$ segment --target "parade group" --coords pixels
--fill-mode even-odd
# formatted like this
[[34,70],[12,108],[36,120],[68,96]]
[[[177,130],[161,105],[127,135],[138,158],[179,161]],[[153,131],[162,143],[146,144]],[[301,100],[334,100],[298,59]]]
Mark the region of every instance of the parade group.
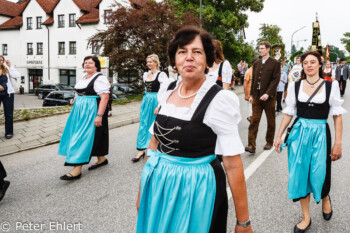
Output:
[[[136,144],[138,152],[131,161],[135,163],[146,157],[146,161],[142,174],[136,206],[138,212],[137,233],[174,232],[227,232],[228,197],[226,189],[227,183],[232,193],[237,220],[235,232],[254,232],[249,215],[247,193],[241,154],[245,152],[255,153],[257,147],[256,140],[261,117],[264,110],[267,120],[266,143],[263,148],[269,151],[273,146],[279,154],[285,147],[288,152],[288,198],[294,201],[300,201],[303,219],[294,226],[294,232],[306,232],[311,224],[309,206],[311,193],[316,203],[321,202],[323,216],[326,221],[331,219],[333,211],[330,197],[331,163],[342,158],[342,114],[347,112],[342,106],[347,81],[350,77],[349,66],[345,65],[345,59],[340,59],[339,65],[327,61],[317,52],[309,51],[296,58],[296,65],[286,60],[280,62],[270,56],[271,44],[265,41],[259,43],[259,51],[260,59],[255,59],[248,70],[248,63],[241,61],[237,67],[239,75],[235,77],[230,62],[225,59],[220,41],[216,40],[205,30],[192,26],[187,26],[180,29],[169,43],[168,49],[169,75],[160,70],[160,61],[156,54],[149,55],[146,60],[149,71],[145,72],[142,77],[145,89],[140,111],[140,121]],[[108,161],[105,156],[109,154],[108,107],[110,84],[101,71],[101,66],[98,58],[90,55],[84,59],[83,65],[86,75],[74,86],[78,95],[71,101],[73,107],[69,116],[59,144],[58,154],[65,156],[65,165],[74,168],[59,179],[71,181],[81,178],[82,166],[89,163],[94,155],[98,160],[87,169],[92,170],[107,165]],[[250,123],[248,131],[248,145],[244,147],[238,132],[238,125],[241,119],[239,98],[230,89],[234,89],[235,84],[244,86],[245,99],[249,112],[247,119]],[[0,97],[2,102],[10,94],[8,84],[11,77],[11,65],[5,65],[5,58],[0,57]],[[4,180],[7,173],[0,162],[0,201],[3,197],[10,183]],[[333,116],[335,141],[331,144],[331,133],[327,122],[328,116]],[[283,111],[284,115],[276,136],[276,114]],[[13,130],[10,126],[10,131],[6,131],[6,135],[13,135]],[[285,130],[287,136],[282,139]],[[294,116],[294,123],[289,126]],[[283,100],[285,108],[281,109]]]

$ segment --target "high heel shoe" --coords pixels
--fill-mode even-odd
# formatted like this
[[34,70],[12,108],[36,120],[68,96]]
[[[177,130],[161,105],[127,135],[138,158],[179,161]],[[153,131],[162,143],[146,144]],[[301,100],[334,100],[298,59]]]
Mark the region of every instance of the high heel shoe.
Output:
[[310,222],[308,226],[304,229],[301,229],[297,227],[297,223],[294,228],[294,233],[304,233],[305,232],[310,228],[311,224],[311,219],[310,217]]
[[329,221],[331,219],[333,211],[332,207],[331,200],[330,196],[328,194],[330,204],[331,206],[331,212],[329,213],[324,213],[322,209],[323,214],[323,218],[327,221]]
[[138,158],[136,157],[131,159],[132,162],[134,163],[138,162],[141,158],[144,158],[146,153],[144,151],[143,154],[139,157]]

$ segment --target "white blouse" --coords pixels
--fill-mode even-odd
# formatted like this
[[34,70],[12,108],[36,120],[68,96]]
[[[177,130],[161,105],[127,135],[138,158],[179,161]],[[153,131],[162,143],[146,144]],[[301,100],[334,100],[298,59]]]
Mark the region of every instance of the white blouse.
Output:
[[[224,61],[222,69],[222,82],[225,83],[231,84],[232,74],[232,69],[230,64],[227,60],[225,61]],[[216,83],[217,80],[219,75],[219,70],[220,64],[217,69],[214,71],[209,72],[206,76],[208,77],[206,78]]]
[[[333,81],[332,84],[329,101],[330,106],[330,110],[329,114],[332,116],[337,115],[341,115],[347,112],[341,105],[342,105],[344,101],[340,97],[340,93],[338,81]],[[296,105],[295,90],[295,82],[290,82],[288,88],[287,94],[286,101],[285,100],[287,106],[284,110],[283,113],[293,116],[295,116],[297,111]],[[318,103],[316,104],[324,103],[326,99],[326,90],[325,86],[324,86],[322,91],[314,96],[311,101],[313,103]],[[303,90],[303,86],[304,80],[302,80],[301,83],[299,92],[298,96],[298,100],[302,102],[306,102],[310,98],[309,97]]]
[[[96,80],[94,84],[94,90],[97,94],[98,95],[105,93],[110,93],[110,89],[111,85],[106,77],[107,76],[101,75]],[[82,89],[86,88],[89,84],[94,78],[97,74],[100,74],[100,72],[96,72],[91,78],[87,78],[87,75],[84,75],[82,79],[77,82],[75,86],[76,89]]]
[[[161,93],[165,92],[167,87],[168,87],[169,83],[175,81],[175,80],[168,78],[168,77],[165,72],[157,71],[153,76],[151,81],[154,81],[156,78],[159,72],[160,72],[158,79],[158,80],[160,84],[160,88],[158,92],[158,102],[159,100],[160,93]],[[150,71],[143,73],[143,81],[146,82],[148,76],[151,71]],[[149,80],[148,82],[150,82]]]
[[[215,151],[215,154],[218,154],[226,156],[231,156],[243,153],[245,150],[238,132],[238,124],[241,120],[239,99],[234,93],[226,90],[221,90],[214,98],[208,107],[203,120],[203,123],[210,127],[217,136]],[[160,102],[161,108],[158,114],[169,116],[183,120],[190,121],[199,104],[205,95],[215,83],[207,79],[199,89],[190,107],[176,107],[175,105],[166,103],[169,96],[176,89],[180,82],[180,80],[177,81],[176,86],[174,90],[165,91],[159,99],[162,101]],[[150,131],[153,135],[153,124]]]

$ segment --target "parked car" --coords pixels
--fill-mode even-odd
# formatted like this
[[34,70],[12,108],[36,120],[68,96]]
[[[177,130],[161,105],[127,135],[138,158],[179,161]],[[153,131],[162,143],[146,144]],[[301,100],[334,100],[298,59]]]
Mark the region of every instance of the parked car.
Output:
[[75,92],[65,91],[51,91],[43,100],[43,106],[59,106],[68,105],[70,104],[70,100],[74,98],[75,94]]
[[135,94],[135,90],[128,85],[127,84],[123,84],[115,83],[116,84],[112,84],[113,88],[113,94],[117,95],[118,97],[121,96],[125,96],[123,97],[129,96],[133,94]]
[[36,89],[35,95],[37,95],[39,99],[42,99],[46,97],[50,92],[55,91],[75,91],[74,88],[68,85],[63,84],[59,84],[53,85],[54,84],[50,84],[48,85],[44,85],[38,86],[40,87]]

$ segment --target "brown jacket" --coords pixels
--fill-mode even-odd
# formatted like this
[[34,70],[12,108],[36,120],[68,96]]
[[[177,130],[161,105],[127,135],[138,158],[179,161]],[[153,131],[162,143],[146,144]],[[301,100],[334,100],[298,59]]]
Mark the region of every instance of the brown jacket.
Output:
[[[259,99],[262,95],[267,94],[269,95],[269,99],[277,95],[277,87],[280,79],[281,71],[281,65],[278,61],[271,57],[269,57],[263,65],[262,63],[262,59],[257,60],[253,65],[253,73],[251,91],[251,96],[256,99]],[[260,83],[260,91],[259,88],[259,81]]]

